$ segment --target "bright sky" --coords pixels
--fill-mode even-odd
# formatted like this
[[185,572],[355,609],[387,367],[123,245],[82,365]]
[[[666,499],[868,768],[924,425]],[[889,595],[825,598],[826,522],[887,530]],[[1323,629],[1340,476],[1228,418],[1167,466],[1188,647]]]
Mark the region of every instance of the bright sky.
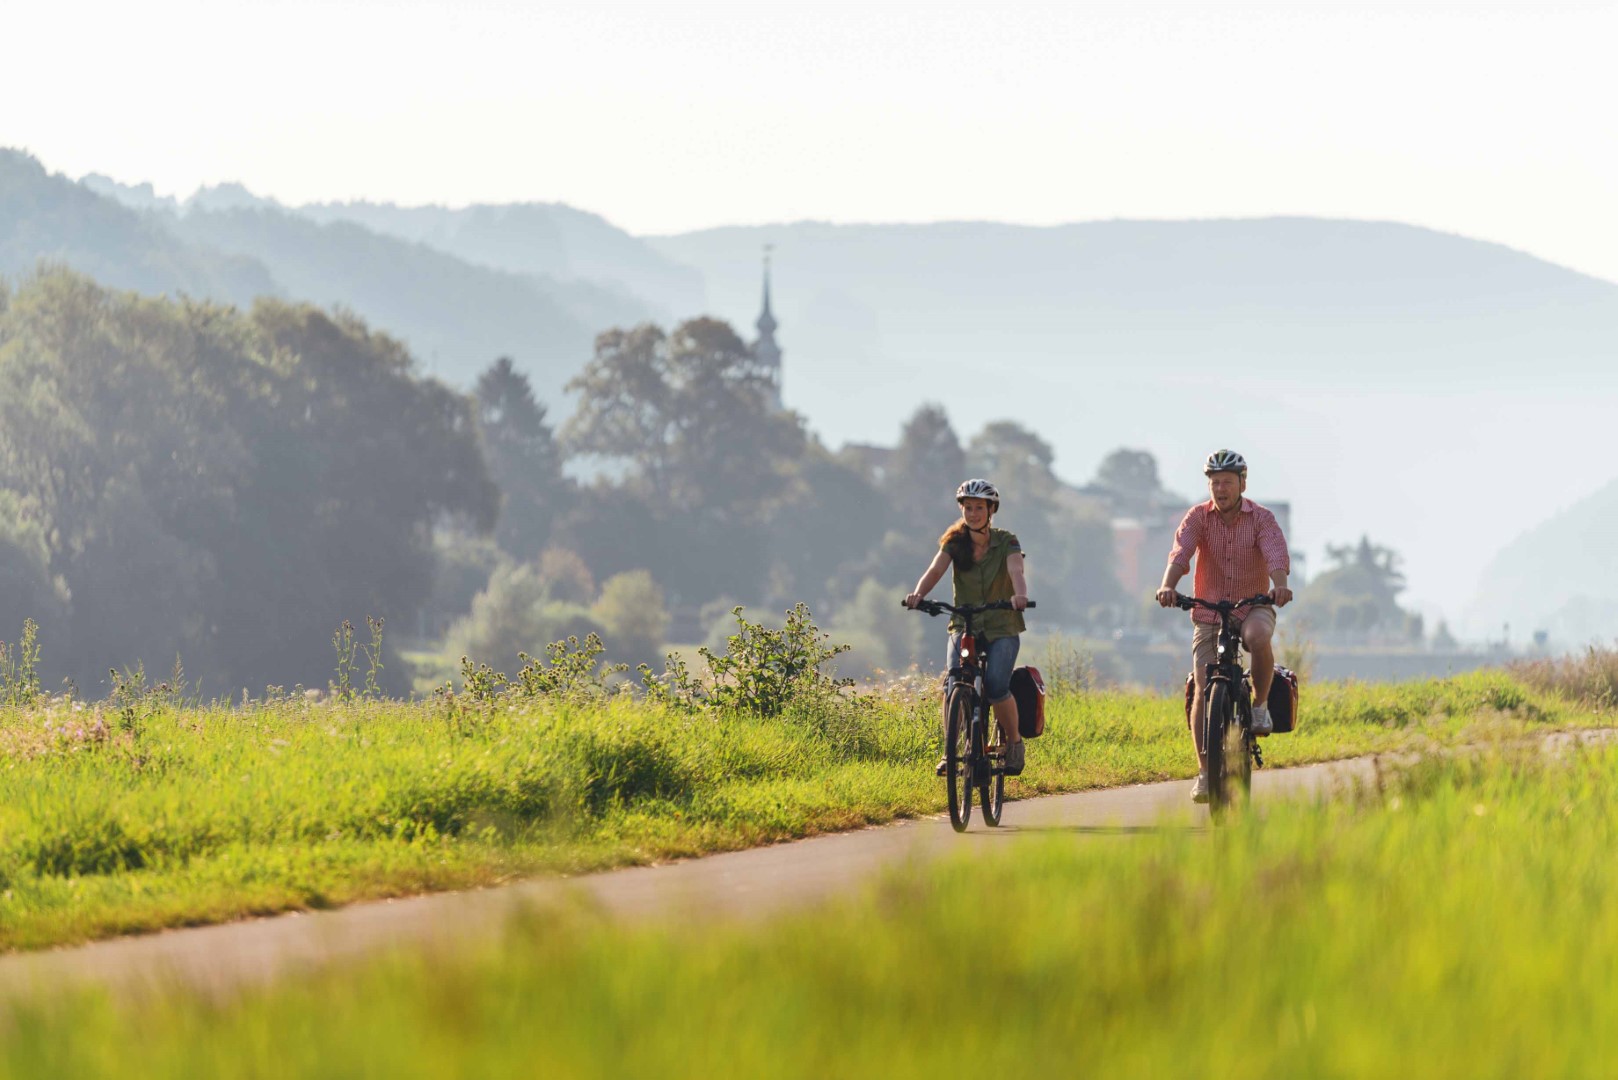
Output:
[[485,0],[231,2],[30,0],[5,12],[6,61],[0,65],[0,144],[25,148],[70,177],[96,171],[183,197],[200,185],[235,180],[287,202],[361,198],[409,203],[561,201],[596,211],[640,234],[789,219],[912,221],[970,218],[1020,222],[1302,214],[1398,220],[1496,241],[1618,282],[1618,148],[1611,116],[1618,89],[1618,4],[1229,3],[759,3],[534,3]]

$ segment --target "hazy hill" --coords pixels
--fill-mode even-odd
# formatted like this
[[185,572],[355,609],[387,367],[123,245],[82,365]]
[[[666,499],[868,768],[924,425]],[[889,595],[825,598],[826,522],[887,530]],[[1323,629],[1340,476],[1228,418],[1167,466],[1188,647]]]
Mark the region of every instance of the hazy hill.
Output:
[[1498,636],[1509,622],[1513,642],[1523,644],[1535,630],[1545,630],[1560,644],[1575,645],[1599,641],[1610,645],[1618,636],[1618,585],[1600,562],[1601,554],[1618,549],[1618,482],[1617,478],[1604,487],[1518,536],[1498,553],[1481,576],[1478,590],[1467,610],[1467,621]]
[[108,286],[148,293],[179,293],[249,304],[254,296],[277,291],[267,267],[249,257],[221,254],[196,248],[173,236],[162,224],[47,170],[29,154],[0,147],[0,276],[16,279],[33,271],[42,260],[64,263],[89,274]]
[[633,299],[586,283],[549,281],[475,265],[424,245],[407,242],[342,221],[323,225],[287,211],[269,208],[212,211],[194,208],[170,221],[174,233],[197,246],[248,255],[269,266],[286,294],[325,305],[343,305],[408,342],[429,372],[465,385],[500,354],[511,354],[533,376],[536,388],[554,401],[563,383],[588,360],[595,333],[608,326],[639,321],[649,316],[646,307]]
[[1310,551],[1366,533],[1406,554],[1412,596],[1430,609],[1457,606],[1508,532],[1467,532],[1462,524],[1506,492],[1530,492],[1550,505],[1566,504],[1607,479],[1609,413],[1618,391],[1618,287],[1497,245],[1398,224],[1307,219],[1184,222],[1108,222],[1041,228],[972,223],[905,226],[800,224],[714,230],[650,239],[660,252],[702,270],[717,315],[750,324],[756,314],[761,247],[774,243],[774,299],[785,356],[785,399],[832,439],[891,440],[918,400],[942,401],[965,435],[993,418],[1017,417],[1053,442],[1060,473],[1083,480],[1107,450],[1122,445],[1154,450],[1170,486],[1194,488],[1201,458],[1216,446],[1235,445],[1253,460],[1252,495],[1293,501],[1296,538]]
[[544,275],[556,279],[585,281],[616,289],[653,305],[662,321],[687,317],[705,310],[705,292],[700,273],[663,256],[645,243],[595,215],[560,204],[477,205],[456,209],[357,202],[303,205],[296,212],[320,222],[348,221],[386,235],[426,244],[472,263],[514,272]]
[[183,204],[154,194],[150,185],[125,185],[94,174],[80,184],[49,173],[34,159],[17,151],[0,151],[0,274],[14,277],[31,271],[41,258],[63,262],[109,285],[149,293],[184,293],[245,305],[264,294],[345,307],[407,342],[429,372],[465,386],[500,354],[513,355],[548,401],[557,401],[563,384],[588,360],[595,334],[609,326],[641,321],[653,315],[650,306],[623,291],[583,281],[564,281],[473,264],[443,251],[338,220],[325,225],[282,208],[236,184],[205,189]]

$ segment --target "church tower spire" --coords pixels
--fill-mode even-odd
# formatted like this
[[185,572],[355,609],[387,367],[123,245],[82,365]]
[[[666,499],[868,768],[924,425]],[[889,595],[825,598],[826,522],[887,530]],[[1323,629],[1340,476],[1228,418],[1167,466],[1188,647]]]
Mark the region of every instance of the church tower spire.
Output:
[[781,391],[782,351],[775,340],[774,334],[778,324],[771,310],[771,282],[770,278],[772,245],[764,244],[762,310],[755,324],[759,335],[753,349],[755,357],[771,374],[774,384],[773,403],[776,409],[782,408]]

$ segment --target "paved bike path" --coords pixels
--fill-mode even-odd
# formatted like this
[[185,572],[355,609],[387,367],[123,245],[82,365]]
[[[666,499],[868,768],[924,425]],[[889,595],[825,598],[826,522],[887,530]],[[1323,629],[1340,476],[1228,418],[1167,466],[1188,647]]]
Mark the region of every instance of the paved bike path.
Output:
[[[999,851],[1025,837],[1067,834],[1083,840],[1162,828],[1208,829],[1207,810],[1188,801],[1190,782],[1183,780],[1020,800],[1007,804],[1002,828],[985,828],[975,813],[969,832],[958,836],[944,815],[655,866],[629,868],[575,878],[541,878],[492,889],[355,904],[332,912],[303,913],[119,939],[70,948],[0,957],[0,997],[21,997],[64,986],[99,985],[139,995],[175,982],[218,995],[330,964],[405,946],[454,947],[493,937],[510,917],[530,907],[582,901],[617,919],[751,919],[845,895],[888,868],[954,853]],[[1254,774],[1254,796],[1260,800],[1326,790],[1339,783],[1375,775],[1373,757]]]

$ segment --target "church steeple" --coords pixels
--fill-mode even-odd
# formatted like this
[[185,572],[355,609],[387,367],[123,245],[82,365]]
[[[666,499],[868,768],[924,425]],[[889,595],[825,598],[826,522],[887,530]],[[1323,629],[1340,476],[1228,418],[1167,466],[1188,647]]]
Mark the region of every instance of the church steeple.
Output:
[[782,369],[782,352],[775,340],[774,334],[778,324],[772,313],[771,300],[770,262],[773,245],[765,244],[764,249],[762,310],[755,324],[759,335],[753,349],[755,357],[772,375],[775,387],[773,403],[777,409],[782,407],[780,390]]

